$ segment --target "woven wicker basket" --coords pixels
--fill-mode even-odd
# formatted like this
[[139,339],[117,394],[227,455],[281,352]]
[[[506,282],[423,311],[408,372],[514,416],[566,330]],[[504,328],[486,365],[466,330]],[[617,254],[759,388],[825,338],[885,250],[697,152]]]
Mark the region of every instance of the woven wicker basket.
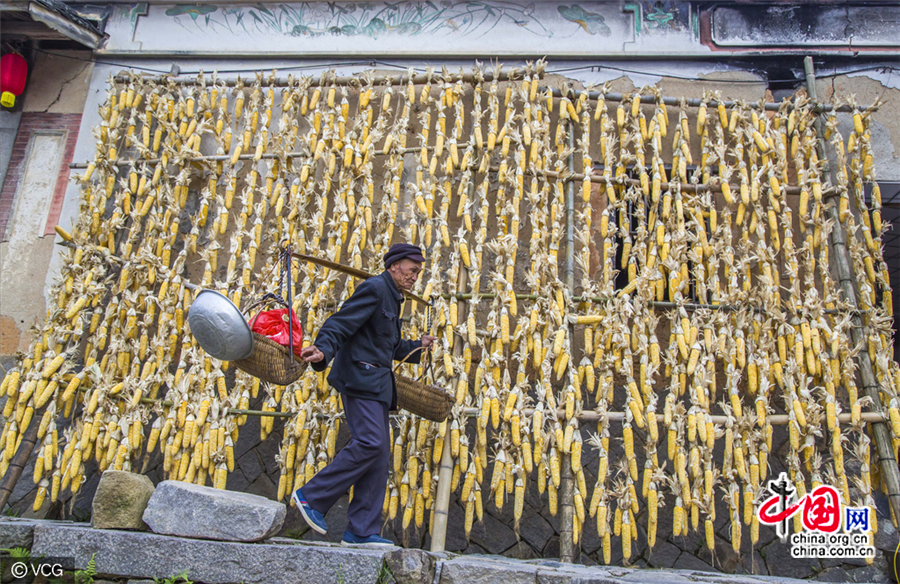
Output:
[[432,421],[442,422],[449,416],[454,399],[441,388],[423,383],[400,375],[395,375],[398,398],[398,407],[406,410],[416,415]]
[[[395,376],[398,400],[398,407],[406,410],[416,415],[432,421],[442,422],[448,417],[455,399],[450,394],[440,387],[426,384],[398,374],[395,367]],[[412,351],[398,366],[402,364],[416,351]]]
[[289,349],[264,336],[253,332],[254,342],[254,348],[250,356],[233,362],[236,367],[264,381],[278,385],[288,385],[298,379],[305,371],[309,364],[295,355],[293,359],[290,358]]

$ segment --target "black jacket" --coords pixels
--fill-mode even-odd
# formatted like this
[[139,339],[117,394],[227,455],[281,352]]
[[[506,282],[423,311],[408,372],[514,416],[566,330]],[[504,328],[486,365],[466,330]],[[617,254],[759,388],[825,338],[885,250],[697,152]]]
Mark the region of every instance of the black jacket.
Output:
[[[401,323],[400,318],[403,295],[390,274],[385,272],[362,282],[336,313],[329,317],[318,332],[314,344],[324,355],[324,359],[311,365],[315,371],[323,371],[329,362],[335,358],[327,381],[341,393],[352,397],[375,400],[385,403],[392,409],[396,409],[396,388],[392,370],[393,360],[401,360],[416,348],[421,346],[421,341],[401,340]],[[418,363],[421,350],[410,357],[407,363]]]

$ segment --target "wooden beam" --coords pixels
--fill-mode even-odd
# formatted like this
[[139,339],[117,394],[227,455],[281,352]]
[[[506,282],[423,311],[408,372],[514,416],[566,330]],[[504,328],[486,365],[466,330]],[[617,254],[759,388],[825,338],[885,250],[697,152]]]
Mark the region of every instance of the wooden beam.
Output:
[[63,40],[68,38],[66,36],[48,27],[42,23],[34,21],[20,21],[4,20],[3,25],[3,38],[24,38],[32,40]]

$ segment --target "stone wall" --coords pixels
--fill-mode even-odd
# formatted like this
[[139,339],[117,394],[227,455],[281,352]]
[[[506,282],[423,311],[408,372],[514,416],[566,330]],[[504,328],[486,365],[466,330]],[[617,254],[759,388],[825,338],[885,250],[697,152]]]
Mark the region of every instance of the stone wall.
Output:
[[[718,512],[716,524],[716,550],[710,554],[701,532],[693,532],[687,537],[671,537],[671,511],[665,507],[660,511],[657,542],[652,550],[647,547],[645,509],[637,516],[639,540],[634,543],[631,561],[624,563],[618,538],[613,538],[611,565],[638,568],[669,568],[738,574],[766,575],[834,582],[889,582],[888,558],[897,545],[898,533],[888,520],[879,520],[879,532],[876,536],[877,558],[871,566],[860,560],[832,561],[791,559],[789,544],[780,542],[771,528],[761,526],[758,545],[750,546],[749,528],[745,528],[740,555],[732,550],[729,525],[724,512]],[[488,554],[523,560],[559,557],[560,518],[549,513],[546,493],[541,497],[533,480],[529,486],[518,533],[514,529],[512,499],[500,511],[491,502],[485,501],[483,522],[476,522],[467,541],[464,532],[464,509],[456,492],[451,497],[446,544],[446,551],[464,554]],[[279,471],[275,458],[279,448],[282,422],[276,420],[275,431],[264,441],[259,440],[259,418],[249,416],[235,449],[236,469],[228,476],[227,489],[276,499]],[[30,480],[33,461],[25,470],[11,500],[13,511],[23,517],[62,518],[86,521],[90,518],[91,505],[99,480],[94,462],[88,468],[87,481],[74,500],[65,496],[55,505],[46,502],[37,514],[30,509],[36,492]],[[330,530],[325,537],[309,529],[294,506],[289,506],[281,536],[309,542],[339,543],[346,527],[347,497],[342,497],[325,517]],[[407,548],[431,549],[427,524],[420,530],[413,525],[404,531],[399,517],[383,526],[382,535]],[[584,529],[576,562],[588,566],[603,564],[603,554],[595,523],[588,521]],[[156,484],[163,480],[162,455],[157,452],[145,458],[136,470],[145,474]],[[592,486],[598,463],[596,458],[585,465],[586,481]],[[346,425],[342,425],[338,440],[338,449],[350,439]],[[878,494],[879,515],[888,513],[887,498]],[[772,456],[770,474],[782,471],[777,455]],[[774,448],[775,453],[786,446],[783,438]],[[489,478],[492,468],[490,464],[484,475]]]

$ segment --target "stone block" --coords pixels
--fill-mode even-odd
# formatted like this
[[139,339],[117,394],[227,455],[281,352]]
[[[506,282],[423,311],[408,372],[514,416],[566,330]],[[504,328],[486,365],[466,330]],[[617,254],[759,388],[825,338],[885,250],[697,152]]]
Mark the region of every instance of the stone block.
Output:
[[770,574],[792,578],[805,579],[810,577],[821,569],[819,561],[815,559],[793,558],[791,554],[791,545],[782,543],[777,539],[760,551],[765,561],[768,573]]
[[482,522],[476,522],[473,526],[471,533],[471,540],[492,554],[499,554],[505,551],[514,545],[517,541],[515,533],[506,525],[502,523],[489,514],[485,513]]
[[560,543],[558,535],[554,535],[549,539],[547,543],[542,550],[541,557],[546,558],[560,558]]
[[94,528],[103,529],[148,529],[142,518],[148,502],[155,489],[151,480],[145,475],[125,471],[107,470],[101,476],[99,484],[93,498],[91,522]]
[[720,572],[712,566],[693,555],[686,553],[682,553],[676,562],[673,567],[677,569],[688,570],[696,570],[704,572]]
[[234,541],[257,541],[274,535],[281,527],[285,514],[285,505],[254,495],[222,490],[175,481],[164,481],[159,484],[148,503],[143,519],[155,533],[185,537]]
[[705,542],[700,548],[697,555],[702,561],[712,566],[725,573],[734,573],[741,567],[741,556],[735,553],[731,543],[718,536],[714,536],[715,546],[714,551],[709,550]]
[[[33,475],[36,456],[32,452],[22,472],[23,479],[16,482],[14,486],[8,502],[11,507],[17,503],[25,499],[31,494],[30,501],[33,502],[34,498],[34,491],[38,488],[34,484],[31,479]],[[29,510],[31,504],[29,503]]]
[[[680,570],[662,570],[637,569],[630,570],[628,574],[622,576],[620,582],[638,582],[642,584],[688,584],[692,582],[703,582],[702,575],[695,572]],[[683,554],[679,561],[687,555]],[[736,580],[733,584],[739,584]]]
[[503,553],[502,555],[509,558],[522,560],[533,559],[537,557],[537,555],[530,545],[523,541],[519,541],[514,545]]
[[226,489],[231,491],[244,492],[250,484],[239,469],[235,469],[235,471],[228,473],[226,484]]
[[443,562],[439,584],[496,584],[500,581],[504,584],[535,584],[538,567],[528,564],[498,561],[489,557],[477,557],[467,556]]
[[[582,529],[578,545],[585,554],[593,554],[602,547],[602,538],[600,537],[596,528],[596,522],[591,522],[589,517]],[[643,537],[643,545],[646,546],[646,537]],[[639,545],[640,541],[634,543]],[[637,550],[640,549],[636,547],[633,549]]]
[[754,549],[752,554],[748,553],[742,555],[740,568],[738,572],[746,574],[761,575],[768,575],[769,573],[764,560],[758,550]]
[[485,550],[476,544],[471,541],[462,553],[466,555],[473,555],[486,554],[488,550]]
[[32,548],[33,531],[34,527],[41,522],[37,521],[3,516],[0,520],[0,549],[9,549],[17,547]]
[[388,553],[384,559],[385,563],[390,570],[396,584],[431,584],[434,578],[435,568],[435,558],[422,550],[412,549],[400,549]]
[[277,486],[266,474],[260,474],[250,485],[245,488],[244,492],[268,499],[273,501],[277,496]]
[[815,575],[811,580],[817,582],[831,582],[835,583],[846,582],[851,582],[850,576],[846,570],[840,567],[831,567]]
[[542,550],[554,533],[553,529],[545,519],[531,507],[526,504],[520,522],[519,534],[529,545],[538,550]]
[[455,500],[451,500],[448,510],[447,530],[446,534],[445,549],[452,552],[459,552],[463,550],[467,547],[468,543],[465,536],[464,523],[465,525],[465,512],[463,507]]
[[272,434],[268,436],[266,440],[261,442],[254,452],[258,455],[263,466],[264,472],[271,476],[276,475],[280,472],[279,464],[276,459],[281,443],[281,431],[276,427]]
[[619,584],[620,581],[613,577],[608,570],[600,568],[589,568],[573,565],[560,565],[560,567],[551,567],[541,566],[538,570],[536,580],[536,584]]
[[892,554],[897,548],[899,535],[897,530],[890,521],[882,520],[878,522],[878,530],[875,535],[874,542],[876,549],[883,550]]
[[251,483],[257,479],[263,472],[263,465],[256,450],[252,450],[237,460],[237,466],[243,474],[247,481]]
[[656,545],[649,554],[648,563],[654,568],[672,568],[683,551],[681,549],[667,541],[658,541]]
[[134,579],[162,579],[187,569],[190,580],[207,584],[317,584],[340,581],[346,584],[371,584],[377,581],[385,551],[325,546],[258,543],[254,544],[178,538],[144,532],[103,530],[47,523],[35,525],[33,555],[74,558],[74,565],[68,569],[84,569],[94,553],[97,571],[102,575]]
[[868,565],[848,571],[853,582],[877,584],[889,584],[892,580],[893,573],[892,572],[893,567],[889,565],[883,557],[876,556],[875,562],[871,565]]

